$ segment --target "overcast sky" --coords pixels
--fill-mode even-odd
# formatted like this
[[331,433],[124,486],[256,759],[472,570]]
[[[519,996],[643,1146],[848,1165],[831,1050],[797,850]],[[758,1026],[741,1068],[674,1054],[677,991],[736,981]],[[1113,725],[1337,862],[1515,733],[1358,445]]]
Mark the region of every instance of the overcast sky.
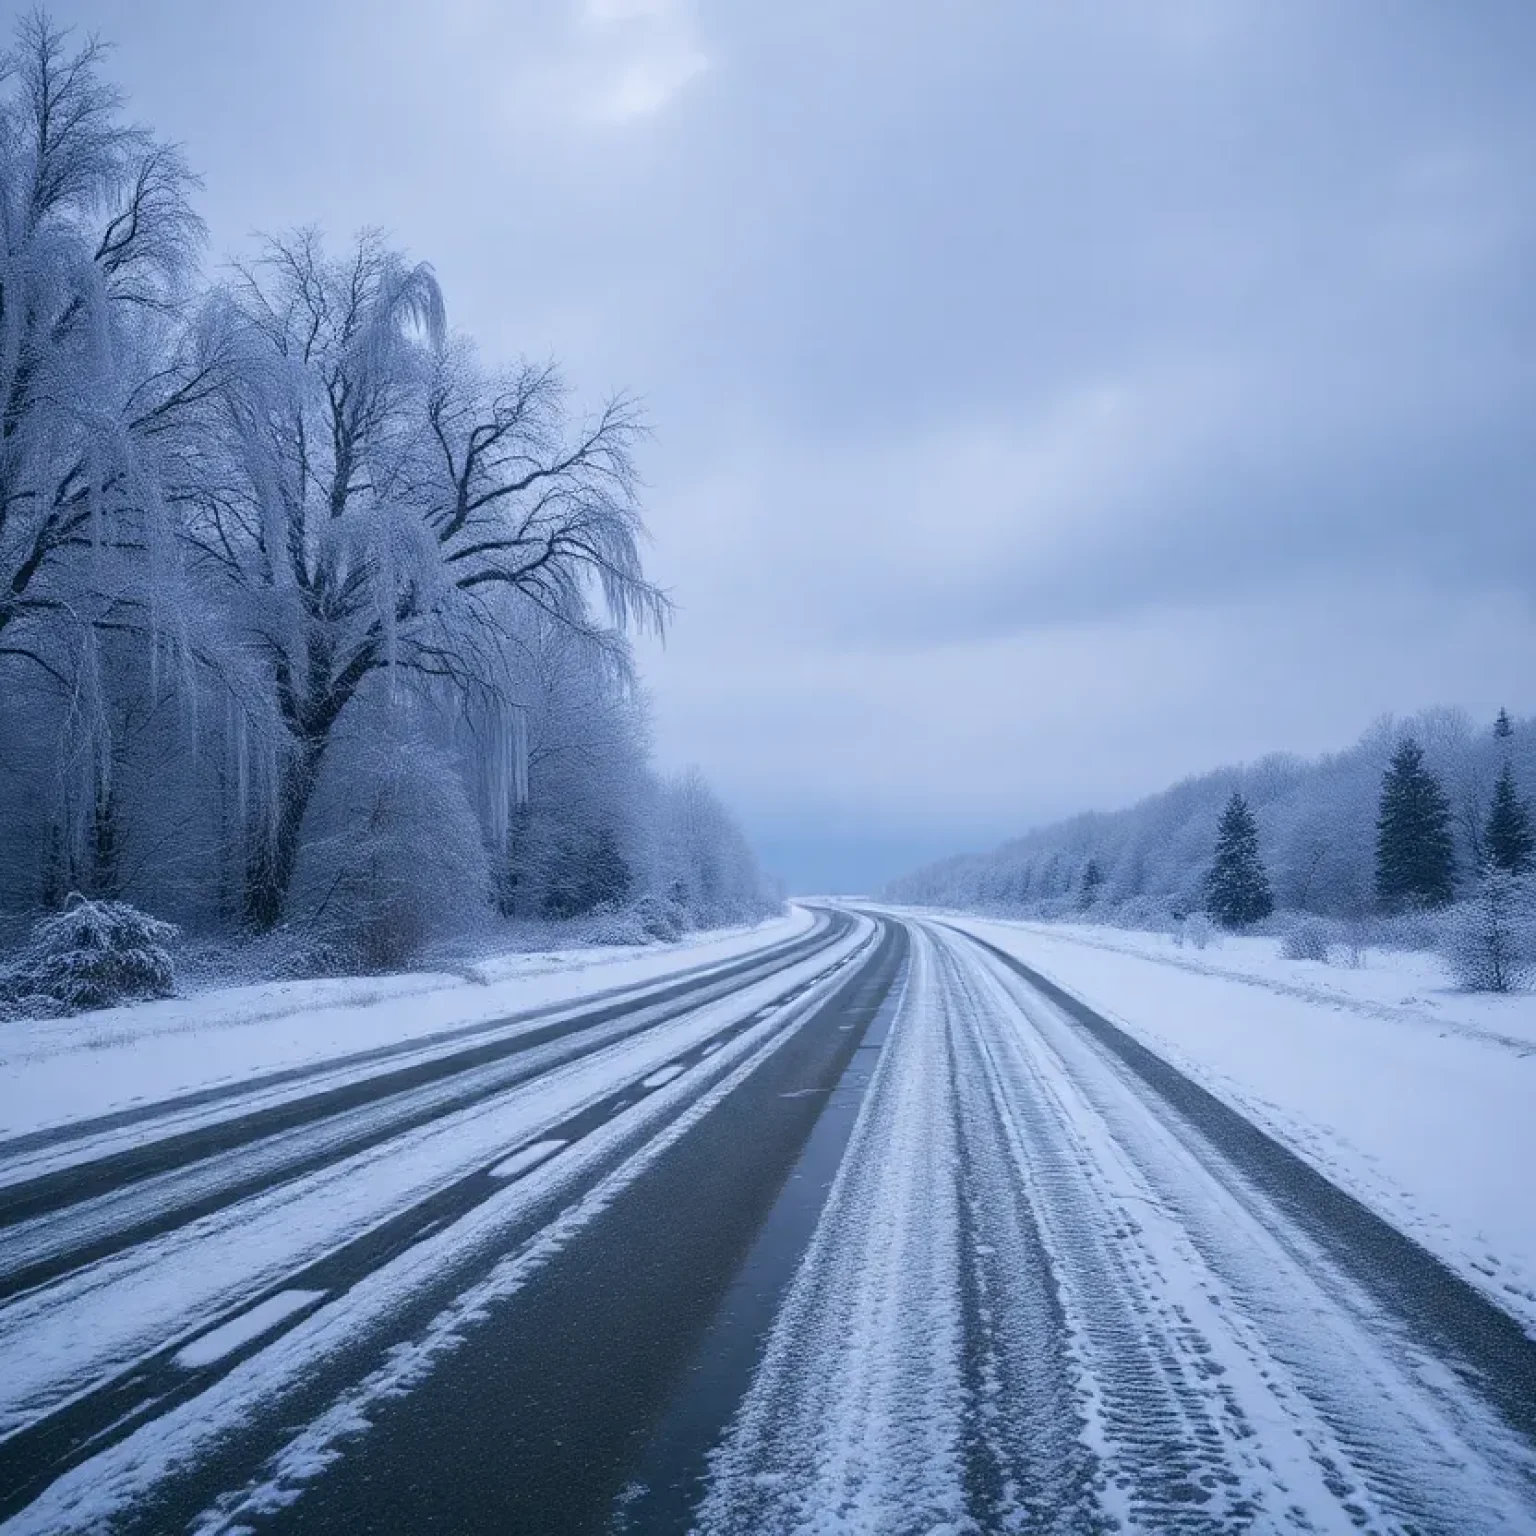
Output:
[[667,649],[644,651],[663,762],[702,766],[794,889],[867,889],[924,857],[992,843],[1059,813],[1123,803],[1189,772],[1281,748],[1307,752],[1345,745],[1377,714],[1441,702],[1536,711],[1536,11],[1530,1],[1145,0],[1079,5],[1053,0],[698,0],[261,0],[58,0],[52,14],[117,42],[113,70],[139,118],[185,143],[204,180],[212,259],[240,250],[250,233],[315,221],[339,237],[378,224],[439,271],[451,314],[493,357],[556,356],[587,399],[621,387],[643,396],[656,434],[644,457],[654,570],[680,604]]

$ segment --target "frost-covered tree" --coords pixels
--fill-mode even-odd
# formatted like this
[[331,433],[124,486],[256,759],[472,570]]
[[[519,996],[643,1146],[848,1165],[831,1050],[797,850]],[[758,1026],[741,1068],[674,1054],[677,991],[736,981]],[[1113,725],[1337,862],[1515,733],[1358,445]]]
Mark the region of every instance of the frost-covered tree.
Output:
[[375,965],[488,915],[560,919],[685,888],[690,922],[751,907],[761,890],[736,826],[716,802],[680,855],[676,794],[654,776],[628,638],[664,620],[668,603],[643,572],[635,459],[643,422],[625,397],[584,412],[550,363],[489,367],[448,326],[434,273],[368,234],[337,254],[308,231],[269,243],[211,289],[201,279],[193,181],[180,152],[126,121],[95,41],[75,42],[35,14],[20,23],[0,74],[0,922],[19,937],[31,917],[80,897],[127,902],[200,933],[293,922]]
[[1493,732],[1496,739],[1505,740],[1513,734],[1513,726],[1506,709],[1501,707],[1495,720]]
[[1505,761],[1495,785],[1482,841],[1484,858],[1488,866],[1514,876],[1525,875],[1531,871],[1536,847],[1536,838],[1532,832],[1530,807],[1517,791],[1510,764]]
[[1527,985],[1536,967],[1536,895],[1528,880],[1491,866],[1480,872],[1470,897],[1454,907],[1444,926],[1443,953],[1455,979],[1470,990],[1508,992]]
[[1377,821],[1377,855],[1376,892],[1379,905],[1388,912],[1445,906],[1453,899],[1455,890],[1455,857],[1449,801],[1437,777],[1425,766],[1423,750],[1412,737],[1405,737],[1400,743],[1383,777]]
[[236,473],[200,505],[197,548],[204,571],[248,629],[248,643],[266,662],[283,730],[274,776],[275,802],[251,836],[246,908],[257,925],[271,925],[283,912],[308,809],[335,731],[367,680],[385,671],[408,686],[447,687],[492,713],[519,704],[508,686],[521,607],[539,613],[621,658],[627,655],[618,625],[662,622],[666,601],[642,573],[632,451],[641,423],[622,399],[587,420],[572,420],[557,373],[528,366],[503,379],[482,376],[466,343],[448,341],[442,296],[432,271],[366,234],[343,258],[329,259],[313,231],[274,242],[216,302],[239,339],[244,367],[223,396],[225,452]]
[[1206,909],[1224,928],[1242,928],[1267,917],[1274,908],[1268,877],[1260,855],[1257,824],[1242,794],[1235,791],[1225,807],[1218,827],[1215,853],[1206,888]]
[[184,322],[202,229],[187,200],[193,183],[179,150],[122,121],[120,98],[101,76],[102,48],[92,40],[79,45],[35,12],[21,20],[0,74],[0,693],[0,712],[27,719],[26,735],[52,762],[46,784],[31,779],[6,808],[20,819],[0,830],[43,851],[20,877],[35,899],[76,887],[111,895],[120,885],[125,843],[122,736],[170,698],[206,686],[218,639],[184,580],[178,540],[182,502],[197,471],[196,431],[229,361],[217,337]]
[[695,768],[662,785],[658,853],[661,892],[697,926],[745,922],[761,915],[771,906],[756,859],[740,830]]
[[4,96],[0,100],[0,656],[48,668],[53,660],[46,635],[62,629],[77,643],[86,624],[148,623],[146,596],[125,578],[129,572],[149,580],[148,556],[167,553],[163,442],[211,384],[211,364],[177,343],[175,320],[191,276],[201,230],[188,202],[191,179],[179,151],[120,121],[120,99],[100,77],[101,47],[92,41],[78,47],[36,12],[18,24],[15,46],[3,61]]
[[294,918],[326,943],[340,966],[376,970],[400,966],[433,938],[481,927],[488,912],[488,848],[453,755],[434,740],[428,719],[399,720],[400,706],[376,696],[354,706],[354,717],[331,744],[335,770],[324,775],[311,804],[311,830],[298,860],[290,906]]
[[1260,851],[1279,908],[1333,918],[1358,927],[1376,908],[1377,817],[1383,778],[1403,736],[1412,736],[1424,748],[1424,767],[1443,785],[1451,810],[1449,833],[1457,868],[1480,868],[1491,795],[1506,762],[1517,792],[1526,803],[1536,797],[1536,734],[1516,720],[1503,740],[1455,710],[1435,709],[1405,721],[1378,720],[1354,746],[1307,763],[1279,754],[1240,768],[1222,768],[1186,780],[1121,811],[1086,813],[1030,832],[989,853],[944,860],[892,883],[887,892],[895,899],[928,904],[998,908],[1050,917],[1064,912],[1062,871],[1080,871],[1091,856],[1106,874],[1094,911],[1119,921],[1163,927],[1175,910],[1188,913],[1203,903],[1214,826],[1235,789],[1256,813]]

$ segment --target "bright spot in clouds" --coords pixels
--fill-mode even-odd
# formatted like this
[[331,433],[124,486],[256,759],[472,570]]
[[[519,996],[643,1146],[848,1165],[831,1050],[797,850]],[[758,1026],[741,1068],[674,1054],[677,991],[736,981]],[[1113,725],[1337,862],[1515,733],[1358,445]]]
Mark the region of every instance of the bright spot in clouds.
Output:
[[697,40],[689,10],[675,0],[586,0],[582,20],[592,53],[591,66],[597,83],[588,89],[587,103],[598,118],[617,123],[652,115],[666,106],[689,82],[709,68],[710,61]]

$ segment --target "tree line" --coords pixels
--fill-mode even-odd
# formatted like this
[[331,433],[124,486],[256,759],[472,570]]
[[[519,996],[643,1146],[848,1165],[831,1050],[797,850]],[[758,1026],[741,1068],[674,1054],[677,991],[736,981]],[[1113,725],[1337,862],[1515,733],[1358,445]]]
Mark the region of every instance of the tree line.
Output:
[[1008,910],[1048,917],[1086,911],[1126,922],[1154,924],[1201,910],[1233,929],[1260,922],[1277,909],[1344,921],[1432,912],[1485,897],[1491,883],[1523,882],[1536,866],[1531,804],[1536,795],[1536,722],[1514,720],[1502,709],[1491,726],[1478,726],[1460,711],[1438,708],[1406,720],[1383,719],[1349,750],[1309,762],[1285,754],[1195,777],[1119,812],[1089,813],[1037,830],[988,854],[958,856],[925,867],[890,884],[886,894],[895,901]]
[[258,932],[295,924],[327,929],[384,964],[442,928],[463,928],[484,912],[552,920],[627,907],[658,932],[754,917],[767,908],[762,878],[739,829],[696,773],[668,781],[652,771],[629,638],[667,623],[669,600],[644,573],[636,456],[646,425],[626,396],[582,412],[553,363],[490,364],[450,324],[438,279],[374,232],[334,250],[312,229],[273,238],[211,282],[203,276],[195,179],[181,151],[126,120],[95,40],[79,43],[36,14],[20,22],[0,79],[0,913],[36,914],[78,895],[126,900],[202,932]]
[[[1423,749],[1410,734],[1401,739],[1383,776],[1376,823],[1374,894],[1377,910],[1387,914],[1444,909],[1455,901],[1460,880],[1451,800],[1436,774],[1425,765]],[[1234,790],[1219,823],[1213,863],[1207,882],[1206,908],[1222,926],[1239,929],[1269,917],[1275,903],[1259,846],[1258,825],[1241,792]],[[1474,879],[1492,877],[1520,878],[1532,872],[1535,845],[1530,804],[1516,787],[1512,763],[1504,756],[1472,851],[1477,866],[1466,873]],[[1494,738],[1505,743],[1513,736],[1512,722],[1502,709],[1494,726]]]

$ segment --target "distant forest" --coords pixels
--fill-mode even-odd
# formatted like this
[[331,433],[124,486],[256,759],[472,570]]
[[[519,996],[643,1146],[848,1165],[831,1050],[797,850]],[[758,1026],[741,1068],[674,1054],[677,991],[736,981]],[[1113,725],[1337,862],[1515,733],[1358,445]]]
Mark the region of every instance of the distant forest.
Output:
[[327,935],[321,965],[395,965],[433,937],[497,921],[622,914],[618,937],[673,937],[681,928],[753,919],[773,905],[738,827],[698,776],[654,773],[629,636],[666,623],[670,602],[645,573],[637,457],[647,424],[625,396],[582,408],[553,362],[487,360],[456,330],[435,273],[374,232],[333,244],[307,228],[269,239],[247,260],[205,277],[195,178],[181,151],[133,123],[103,71],[103,49],[35,14],[20,22],[0,76],[0,917],[17,927],[82,898],[126,903],[213,938],[300,930]]
[[1276,911],[1349,921],[1445,907],[1480,890],[1488,870],[1523,877],[1530,869],[1530,807],[1536,796],[1536,720],[1500,718],[1478,723],[1457,709],[1436,708],[1406,719],[1381,719],[1350,749],[1311,761],[1283,754],[1189,778],[1122,811],[1085,813],[1035,830],[991,852],[950,857],[893,881],[884,894],[895,902],[986,909],[1045,917],[1085,913],[1131,924],[1159,925],[1178,915],[1209,911],[1233,928]]

